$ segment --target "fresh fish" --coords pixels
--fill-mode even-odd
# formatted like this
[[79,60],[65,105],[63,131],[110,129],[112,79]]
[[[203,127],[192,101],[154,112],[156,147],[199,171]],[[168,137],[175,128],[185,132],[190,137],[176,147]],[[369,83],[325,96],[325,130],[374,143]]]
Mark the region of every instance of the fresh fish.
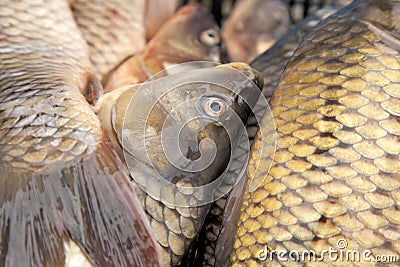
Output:
[[71,7],[75,19],[85,39],[89,46],[89,53],[90,59],[96,71],[98,78],[102,79],[104,75],[121,62],[127,57],[142,50],[146,43],[146,30],[145,19],[146,7],[149,3],[144,0],[72,0]]
[[173,17],[169,19],[140,53],[128,58],[111,72],[103,81],[105,86],[105,91],[108,92],[125,85],[132,83],[138,83],[146,81],[149,77],[157,73],[167,67],[172,65],[190,61],[197,61],[201,60],[219,62],[220,60],[220,53],[219,46],[220,40],[219,29],[214,19],[207,9],[197,4],[190,4],[181,8]]
[[[178,73],[141,84],[122,87],[104,95],[96,107],[99,116],[109,136],[114,136],[115,146],[119,148],[121,153],[122,148],[134,150],[137,156],[133,159],[129,159],[130,155],[124,154],[127,161],[137,165],[147,177],[151,175],[155,177],[155,170],[149,170],[145,160],[137,157],[147,154],[154,169],[173,183],[191,187],[204,185],[210,183],[224,172],[229,162],[232,150],[240,135],[235,135],[230,139],[228,133],[240,133],[240,128],[236,129],[234,118],[230,116],[223,120],[223,124],[235,128],[228,131],[220,125],[210,121],[199,127],[197,120],[190,120],[201,115],[201,109],[193,104],[178,111],[174,116],[174,129],[178,128],[180,121],[188,122],[187,127],[183,127],[183,136],[178,140],[188,148],[185,156],[194,160],[201,155],[207,155],[213,151],[211,146],[205,146],[199,151],[202,141],[210,138],[217,146],[215,160],[206,168],[197,172],[188,172],[175,167],[166,156],[164,148],[167,144],[163,141],[161,132],[169,130],[162,128],[168,117],[179,105],[192,99],[197,99],[199,106],[208,107],[213,103],[218,103],[224,107],[221,111],[231,109],[240,117],[242,128],[253,104],[258,97],[257,93],[248,96],[249,106],[245,104],[237,94],[241,96],[248,95],[254,83],[244,83],[238,89],[236,85],[244,78],[238,75],[238,71],[247,76],[261,88],[262,80],[258,73],[245,64],[232,64]],[[184,197],[180,192],[175,198],[181,200],[175,204],[164,204],[143,191],[143,184],[140,188],[135,182],[135,187],[149,218],[153,231],[163,253],[165,263],[169,265],[178,265],[189,248],[192,241],[197,235],[204,221],[205,216],[209,208],[208,202],[201,206],[181,207],[179,205],[199,202],[203,195],[198,193]],[[128,130],[138,132],[145,120],[146,126],[146,132],[153,133],[143,141],[143,137],[138,134],[136,138],[130,139],[128,144],[124,143],[123,134],[124,124],[129,124]],[[148,117],[144,120],[138,115],[147,104],[152,102],[157,103]],[[131,100],[136,99],[143,106],[131,108]],[[159,183],[149,183],[147,190],[156,190]],[[223,82],[231,91],[213,84],[218,81]],[[203,116],[209,117],[212,111],[205,109]],[[159,101],[158,97],[169,91],[169,93]],[[140,179],[140,174],[134,171],[135,179]],[[146,151],[142,151],[144,144],[148,147]],[[130,125],[127,119],[136,121]],[[178,85],[179,89],[170,90]],[[211,104],[205,106],[199,102]],[[169,138],[174,136],[169,134]],[[200,83],[192,82],[203,81]]]
[[[270,131],[258,131],[247,171],[249,178],[231,256],[231,265],[236,266],[258,266],[281,265],[300,266],[365,265],[379,266],[384,264],[373,261],[382,257],[398,259],[391,264],[397,265],[399,257],[400,227],[399,198],[400,176],[400,94],[400,1],[361,1],[357,1],[320,23],[313,32],[307,35],[286,67],[271,101],[271,107],[275,119],[277,135],[277,150],[273,159],[260,153],[262,148],[268,146]],[[360,255],[360,261],[355,258],[342,261],[323,254],[324,250],[348,251]],[[303,252],[317,255],[309,260],[301,257]],[[300,256],[295,261],[289,260],[288,251]],[[272,167],[269,171],[267,162],[272,160]]]
[[95,89],[96,82],[92,75],[87,47],[69,10],[67,0],[36,0],[26,1],[4,0],[0,2],[0,173],[0,266],[63,266],[67,263],[75,263],[79,260],[65,255],[72,250],[82,252],[77,257],[95,266],[161,266],[161,259],[148,223],[119,160],[104,132],[99,121],[82,94]]
[[[269,100],[275,89],[280,76],[289,60],[305,35],[310,32],[318,23],[318,22],[332,14],[343,6],[339,3],[331,6],[327,6],[319,10],[302,21],[293,26],[289,32],[275,43],[272,47],[254,60],[250,65],[259,71],[264,78],[263,97]],[[244,189],[245,184],[243,182],[241,185],[237,185],[228,197],[227,201],[223,202],[222,199],[212,205],[211,210],[214,214],[211,218],[207,218],[210,222],[205,226],[212,230],[212,234],[206,233],[205,261],[204,266],[214,266],[216,261],[218,267],[229,260],[229,254],[232,249],[234,234],[232,234],[236,229],[236,223],[239,218],[240,212],[240,202]],[[253,114],[249,116],[246,127],[249,139],[252,144],[259,127],[256,117],[262,118],[267,111],[263,105],[256,105],[253,110]],[[243,165],[243,159],[239,159],[234,163]],[[208,239],[207,235],[212,237]]]
[[240,61],[248,63],[272,46],[273,44],[289,30],[291,23],[289,13],[289,6],[284,0],[238,0],[234,6],[229,17],[222,28],[222,35],[227,48],[229,58],[233,61]]
[[171,17],[177,9],[179,2],[178,0],[146,0],[146,13],[144,17],[145,18],[146,32],[146,39],[149,40],[154,36],[161,27],[165,21]]

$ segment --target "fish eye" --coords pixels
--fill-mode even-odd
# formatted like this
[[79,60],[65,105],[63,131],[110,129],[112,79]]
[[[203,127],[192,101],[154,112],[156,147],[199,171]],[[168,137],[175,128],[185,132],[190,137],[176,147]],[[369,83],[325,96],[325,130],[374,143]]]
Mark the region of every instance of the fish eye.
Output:
[[223,99],[216,97],[211,97],[206,99],[205,99],[202,104],[202,108],[205,114],[212,117],[218,117],[222,115],[225,112],[227,108],[226,104]]
[[200,35],[200,41],[210,46],[217,45],[220,43],[220,38],[219,34],[216,30],[212,29],[207,29],[209,30],[203,31]]

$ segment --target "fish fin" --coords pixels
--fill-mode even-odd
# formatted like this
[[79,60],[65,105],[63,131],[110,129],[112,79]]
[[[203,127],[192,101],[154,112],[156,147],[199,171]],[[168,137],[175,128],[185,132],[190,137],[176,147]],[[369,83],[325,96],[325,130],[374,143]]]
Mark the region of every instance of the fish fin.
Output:
[[15,169],[5,161],[0,161],[0,236],[0,266],[65,266],[65,252],[64,244],[72,240],[85,253],[87,258],[96,266],[161,266],[161,257],[156,247],[156,243],[150,231],[150,226],[116,155],[108,141],[99,144],[95,152],[84,156],[73,164],[36,173],[25,169]]
[[92,74],[90,74],[89,77],[87,84],[83,92],[82,92],[88,103],[93,106],[96,105],[96,104],[100,97],[101,96],[103,95],[103,88],[100,81]]
[[215,266],[224,266],[225,262],[229,262],[229,257],[233,249],[234,240],[236,231],[238,227],[237,223],[239,220],[243,196],[245,192],[248,180],[247,174],[242,174],[242,176],[237,184],[233,188],[228,197],[224,210],[221,223],[222,227],[219,235],[217,241],[214,253],[216,257],[215,262]]

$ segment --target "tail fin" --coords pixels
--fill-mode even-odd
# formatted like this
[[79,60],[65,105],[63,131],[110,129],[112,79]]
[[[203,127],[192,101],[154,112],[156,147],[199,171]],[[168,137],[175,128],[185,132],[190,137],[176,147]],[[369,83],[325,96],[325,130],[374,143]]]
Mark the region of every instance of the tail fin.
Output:
[[2,159],[0,161],[0,266],[64,266],[65,260],[64,242],[72,240],[77,244],[95,266],[161,266],[159,253],[156,248],[156,244],[150,232],[150,227],[116,155],[108,143],[104,142],[98,145],[96,152],[85,156],[72,166],[64,167],[47,172],[35,173],[13,168]]

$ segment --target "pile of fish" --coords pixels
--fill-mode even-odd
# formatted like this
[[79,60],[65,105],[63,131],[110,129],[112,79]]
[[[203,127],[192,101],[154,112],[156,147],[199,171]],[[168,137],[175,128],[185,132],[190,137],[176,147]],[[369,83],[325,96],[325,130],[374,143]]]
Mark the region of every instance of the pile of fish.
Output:
[[[221,5],[227,15],[220,21],[221,12],[214,17],[204,5],[173,0],[1,0],[0,5],[0,266],[338,266],[398,266],[400,262],[400,1],[393,0],[336,1],[304,8],[304,19],[292,10],[294,1],[264,0],[213,1],[209,6]],[[201,165],[212,153],[214,159],[206,166]],[[332,257],[328,252],[334,250],[343,256]],[[229,177],[219,184],[220,177]]]

